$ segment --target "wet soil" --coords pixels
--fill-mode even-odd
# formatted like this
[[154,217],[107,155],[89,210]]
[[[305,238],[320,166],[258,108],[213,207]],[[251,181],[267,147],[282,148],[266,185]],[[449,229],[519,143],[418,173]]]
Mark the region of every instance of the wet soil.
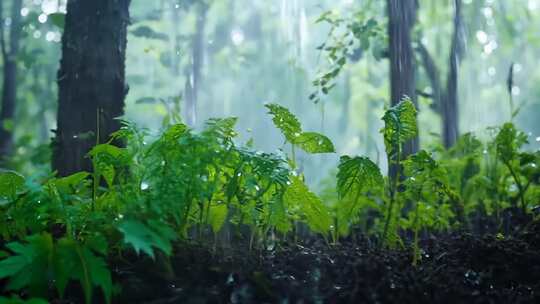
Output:
[[411,249],[380,250],[368,240],[348,240],[338,245],[330,246],[320,240],[314,240],[304,243],[289,243],[273,250],[256,251],[245,249],[226,249],[212,250],[207,247],[194,244],[180,246],[169,263],[138,259],[128,267],[122,266],[115,270],[115,278],[122,286],[123,292],[115,300],[119,303],[456,303],[540,303],[540,225],[536,224],[513,236],[474,235],[466,233],[457,233],[426,238],[421,242],[422,260],[417,266],[412,266]]

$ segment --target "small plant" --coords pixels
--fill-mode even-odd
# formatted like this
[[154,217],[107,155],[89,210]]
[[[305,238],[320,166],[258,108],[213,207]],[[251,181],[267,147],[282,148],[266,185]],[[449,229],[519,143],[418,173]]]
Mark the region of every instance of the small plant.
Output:
[[114,134],[113,139],[127,141],[127,147],[120,148],[108,143],[96,145],[88,155],[94,167],[93,172],[81,172],[65,177],[26,178],[13,171],[0,170],[0,239],[4,244],[0,249],[0,278],[8,283],[3,291],[13,293],[13,303],[25,303],[15,295],[26,295],[38,298],[64,297],[68,284],[77,283],[83,292],[85,302],[90,303],[101,294],[104,302],[110,302],[115,294],[108,260],[119,260],[125,251],[150,257],[155,263],[167,263],[179,240],[197,239],[202,241],[226,229],[241,237],[247,227],[249,247],[267,248],[271,237],[272,242],[299,236],[299,226],[333,243],[361,228],[367,234],[377,234],[383,247],[404,243],[401,236],[412,233],[413,265],[421,262],[420,235],[423,231],[443,231],[466,226],[469,218],[478,208],[500,210],[508,204],[526,213],[530,213],[530,204],[540,198],[540,154],[520,151],[528,139],[511,124],[503,125],[487,148],[471,134],[463,136],[453,149],[433,154],[423,150],[404,159],[401,150],[402,144],[417,134],[416,111],[411,101],[405,98],[401,103],[387,110],[383,118],[385,126],[381,131],[384,137],[390,170],[389,176],[385,178],[376,164],[364,156],[341,156],[334,182],[319,196],[309,189],[302,174],[295,171],[295,147],[310,153],[333,153],[335,149],[330,139],[319,133],[305,132],[297,118],[285,108],[276,104],[266,105],[274,123],[291,146],[291,160],[284,155],[259,152],[236,144],[235,118],[211,119],[201,132],[195,132],[182,123],[167,126],[159,136],[151,138],[148,132],[126,122],[121,130]]
[[402,154],[402,146],[405,142],[414,138],[418,132],[416,118],[416,109],[410,98],[405,97],[400,103],[387,110],[382,119],[385,125],[381,132],[383,134],[386,150],[389,169],[388,198],[389,202],[385,214],[385,221],[382,236],[383,243],[393,245],[397,240],[397,226],[398,224],[396,214],[394,213],[395,205],[399,203],[398,198],[398,186],[401,178]]

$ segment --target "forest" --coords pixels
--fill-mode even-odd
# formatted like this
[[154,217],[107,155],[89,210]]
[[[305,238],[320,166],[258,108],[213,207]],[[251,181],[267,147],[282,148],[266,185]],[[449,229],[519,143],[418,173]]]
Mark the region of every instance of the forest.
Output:
[[540,69],[540,0],[0,0],[0,304],[152,303],[540,303]]

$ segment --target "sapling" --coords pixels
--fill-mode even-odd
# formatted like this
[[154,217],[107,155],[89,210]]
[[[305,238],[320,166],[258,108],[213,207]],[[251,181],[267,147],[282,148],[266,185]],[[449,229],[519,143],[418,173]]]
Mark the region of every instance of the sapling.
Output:
[[385,222],[382,237],[382,244],[388,244],[388,233],[398,233],[395,231],[389,231],[395,220],[393,212],[397,199],[398,187],[401,177],[402,146],[405,142],[414,138],[418,131],[416,117],[417,110],[409,97],[404,97],[400,103],[388,109],[382,118],[385,124],[381,131],[384,137],[384,141],[386,149],[389,169],[389,180],[388,184],[389,202],[385,217]]

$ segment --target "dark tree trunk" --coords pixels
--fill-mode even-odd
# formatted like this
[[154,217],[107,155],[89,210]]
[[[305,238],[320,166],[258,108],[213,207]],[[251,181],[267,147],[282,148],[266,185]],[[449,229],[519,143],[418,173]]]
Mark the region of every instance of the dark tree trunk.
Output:
[[130,0],[69,0],[68,4],[64,34],[62,40],[62,57],[58,74],[59,98],[56,138],[53,144],[53,168],[61,176],[66,176],[82,170],[88,171],[92,170],[90,160],[85,156],[96,143],[105,143],[111,134],[120,128],[120,122],[115,119],[123,114],[124,100],[128,90],[125,80],[125,62],[127,39],[127,27],[129,23],[129,8]]
[[[0,40],[4,65],[3,68],[3,77],[2,102],[0,114],[0,157],[3,159],[9,156],[11,153],[13,142],[13,132],[17,93],[17,57],[20,46],[20,38],[22,29],[20,12],[22,5],[22,0],[14,0],[11,9],[11,23],[8,40],[5,36],[3,28],[1,30]],[[3,12],[3,7],[0,2],[0,17]],[[2,18],[0,25],[4,22]]]
[[445,99],[441,108],[443,117],[443,143],[446,148],[452,147],[456,142],[459,135],[458,116],[458,69],[462,54],[461,41],[461,0],[454,0],[455,12],[453,34],[449,59],[449,72],[447,79]]
[[419,40],[417,49],[423,64],[423,66],[430,83],[433,90],[431,97],[433,101],[432,109],[441,115],[442,121],[442,140],[445,147],[450,148],[455,144],[459,135],[459,128],[458,86],[458,71],[463,51],[462,52],[461,32],[462,25],[461,16],[461,0],[454,0],[455,9],[453,34],[449,56],[449,67],[446,82],[446,87],[443,89],[439,75],[439,71],[432,57],[425,46]]
[[[389,22],[388,23],[389,47],[390,68],[391,96],[391,105],[396,105],[406,96],[410,97],[416,106],[415,62],[411,37],[411,31],[416,21],[417,5],[417,0],[387,0],[387,6]],[[404,144],[402,152],[404,156],[417,152],[419,148],[419,141],[417,136],[416,138]]]

